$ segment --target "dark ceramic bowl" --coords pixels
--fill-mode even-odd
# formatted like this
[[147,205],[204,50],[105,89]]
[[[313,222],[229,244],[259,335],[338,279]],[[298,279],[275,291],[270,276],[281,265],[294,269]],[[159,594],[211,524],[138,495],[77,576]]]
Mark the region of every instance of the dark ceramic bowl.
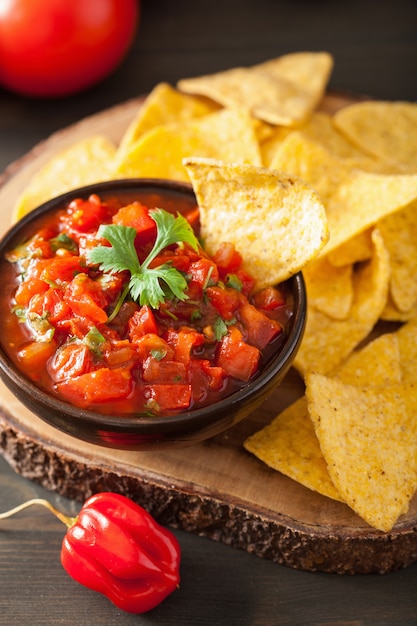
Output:
[[[44,391],[23,375],[13,363],[0,342],[0,377],[17,398],[36,415],[49,424],[72,436],[91,443],[114,448],[136,450],[148,450],[173,446],[185,446],[211,437],[234,425],[255,410],[281,382],[292,364],[303,335],[306,318],[306,293],[303,278],[300,273],[287,280],[288,292],[293,301],[293,314],[289,322],[284,338],[276,352],[264,363],[259,374],[242,388],[214,404],[168,417],[123,417],[84,410],[63,401]],[[63,206],[76,197],[86,197],[95,192],[103,199],[122,195],[127,201],[137,199],[152,207],[152,195],[163,193],[166,198],[164,209],[171,201],[174,205],[179,200],[190,208],[197,204],[191,185],[161,180],[147,179],[133,179],[100,183],[69,192],[45,203],[27,215],[9,230],[0,242],[0,270],[5,268],[4,254],[35,231],[39,218]]]

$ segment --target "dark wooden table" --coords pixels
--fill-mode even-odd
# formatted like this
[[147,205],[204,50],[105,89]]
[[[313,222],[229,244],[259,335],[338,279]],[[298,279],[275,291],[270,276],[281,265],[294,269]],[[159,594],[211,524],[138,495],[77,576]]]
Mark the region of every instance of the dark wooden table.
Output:
[[[287,52],[303,50],[327,50],[335,56],[335,67],[329,87],[385,99],[417,100],[417,3],[413,0],[355,0],[336,2],[321,0],[212,0],[208,2],[185,0],[145,0],[142,4],[142,18],[138,35],[130,54],[116,72],[98,86],[76,96],[54,101],[29,99],[0,90],[0,172],[53,132],[95,112],[147,92],[159,81],[175,82],[180,78],[260,62]],[[106,599],[74,583],[61,568],[59,554],[65,527],[46,510],[35,507],[0,525],[0,625],[42,626],[53,625],[105,626],[130,624],[255,626],[292,625],[385,626],[417,624],[417,564],[389,575],[345,576],[295,571],[221,544],[181,532],[176,532],[183,551],[181,588],[150,614],[139,616],[125,614],[112,606]],[[34,482],[17,475],[0,458],[0,511],[34,496],[45,496],[67,513],[75,514],[81,505],[45,491]]]

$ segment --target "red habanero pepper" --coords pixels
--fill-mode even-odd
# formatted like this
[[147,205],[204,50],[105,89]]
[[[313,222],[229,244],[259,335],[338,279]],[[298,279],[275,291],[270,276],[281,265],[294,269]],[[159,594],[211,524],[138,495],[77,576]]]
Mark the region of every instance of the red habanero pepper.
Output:
[[31,500],[8,512],[0,514],[0,519],[4,519],[33,504],[41,504],[53,512],[68,528],[62,543],[61,554],[61,562],[63,567],[72,578],[81,584],[106,596],[114,605],[125,611],[138,614],[147,612],[158,605],[179,586],[180,577],[179,572],[181,553],[179,544],[175,536],[167,529],[158,524],[154,518],[139,505],[123,495],[107,492],[92,495],[84,504],[76,518],[67,517],[55,509],[47,500],[37,499]]

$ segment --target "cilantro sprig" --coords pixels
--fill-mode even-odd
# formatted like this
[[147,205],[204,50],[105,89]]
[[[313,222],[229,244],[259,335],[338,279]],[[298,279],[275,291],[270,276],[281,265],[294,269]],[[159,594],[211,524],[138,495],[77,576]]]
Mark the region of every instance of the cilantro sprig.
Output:
[[156,240],[152,249],[141,265],[134,244],[137,232],[133,227],[113,224],[99,226],[98,237],[106,239],[111,245],[107,246],[98,246],[90,251],[88,257],[89,262],[98,265],[102,272],[116,273],[128,270],[130,274],[130,280],[122,296],[122,302],[129,291],[133,301],[138,301],[140,305],[149,305],[156,310],[163,303],[168,295],[173,295],[180,300],[184,300],[188,297],[185,291],[187,283],[183,274],[174,267],[166,263],[153,268],[149,267],[153,260],[168,246],[178,243],[188,243],[194,250],[198,250],[198,241],[188,221],[181,215],[176,216],[162,209],[156,209],[149,213],[157,226]]

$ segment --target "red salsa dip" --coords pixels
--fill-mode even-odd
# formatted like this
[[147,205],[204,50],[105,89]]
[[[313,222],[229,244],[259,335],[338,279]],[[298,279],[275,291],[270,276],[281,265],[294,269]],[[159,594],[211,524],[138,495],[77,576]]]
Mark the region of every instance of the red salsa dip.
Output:
[[[195,236],[199,231],[199,207],[169,202],[164,196],[138,200],[92,196],[71,201],[63,208],[38,218],[35,231],[7,254],[3,308],[6,312],[2,327],[2,343],[17,367],[39,387],[76,406],[112,415],[169,415],[210,404],[238,390],[254,378],[282,341],[292,312],[292,301],[285,284],[254,291],[254,281],[242,268],[242,256],[231,243],[221,243],[214,257],[209,257]],[[165,246],[163,234],[176,228],[182,233],[186,227],[192,234]]]

